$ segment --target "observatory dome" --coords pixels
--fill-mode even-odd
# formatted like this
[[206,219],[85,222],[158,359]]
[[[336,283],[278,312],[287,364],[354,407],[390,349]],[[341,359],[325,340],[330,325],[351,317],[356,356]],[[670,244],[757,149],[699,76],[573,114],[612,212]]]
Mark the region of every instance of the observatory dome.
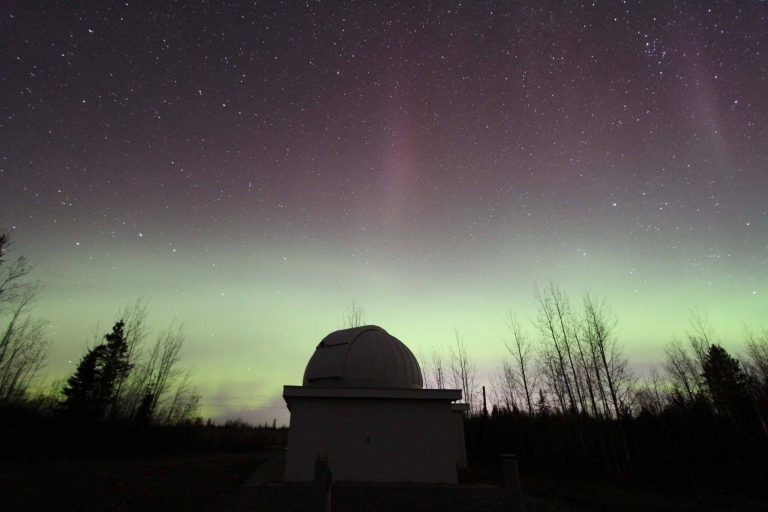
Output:
[[318,387],[391,388],[420,389],[423,385],[421,370],[416,358],[406,345],[380,327],[371,325],[336,331],[329,334],[320,342],[306,367],[303,380],[303,386]]

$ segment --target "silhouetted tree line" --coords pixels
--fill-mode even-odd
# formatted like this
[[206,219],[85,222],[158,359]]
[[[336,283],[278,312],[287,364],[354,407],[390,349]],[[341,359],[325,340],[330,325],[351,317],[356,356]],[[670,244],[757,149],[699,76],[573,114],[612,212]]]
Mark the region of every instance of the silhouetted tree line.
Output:
[[0,458],[23,459],[35,457],[127,456],[169,454],[181,454],[207,451],[246,452],[259,451],[270,445],[286,445],[288,428],[271,425],[254,426],[241,422],[228,422],[224,425],[203,421],[200,417],[175,424],[152,424],[140,425],[123,422],[75,422],[54,414],[44,414],[34,403],[26,402],[0,407]]
[[179,428],[191,425],[197,410],[199,396],[191,386],[189,373],[178,367],[184,338],[181,328],[171,328],[160,334],[152,345],[147,347],[146,304],[141,300],[123,310],[120,318],[103,338],[94,340],[65,384],[55,384],[42,392],[36,380],[46,360],[49,344],[44,335],[44,323],[31,315],[31,309],[41,289],[37,282],[30,280],[31,267],[24,257],[8,260],[9,236],[0,231],[0,435],[0,452],[58,451],[62,450],[98,452],[114,447],[129,446],[132,439],[144,438],[147,446],[151,445],[153,436],[161,436],[159,427]]
[[232,451],[254,451],[273,444],[286,444],[287,430],[273,425],[254,426],[238,421],[229,421],[221,426],[195,416],[199,397],[189,385],[189,373],[176,368],[184,337],[180,329],[171,329],[160,334],[153,345],[147,349],[142,345],[147,333],[145,328],[146,306],[141,300],[125,309],[110,331],[86,350],[75,370],[63,386],[55,385],[51,390],[0,404],[0,455],[10,456],[51,455],[125,455],[173,453],[207,450]]
[[[534,344],[514,316],[506,319],[511,338],[506,342],[508,356],[491,380],[492,406],[489,415],[477,403],[472,405],[466,431],[470,458],[490,460],[505,452],[517,453],[524,468],[563,476],[626,479],[662,486],[716,486],[727,488],[764,485],[768,471],[768,431],[765,420],[768,415],[768,330],[758,334],[748,333],[742,362],[724,349],[704,317],[694,316],[686,342],[673,341],[666,347],[662,370],[653,369],[649,378],[642,381],[632,373],[615,334],[616,321],[604,303],[585,293],[577,310],[562,291],[551,285],[546,291],[534,293],[539,312],[533,323],[539,334],[539,344]],[[433,357],[427,380],[436,384],[440,366]]]
[[203,450],[252,451],[274,444],[286,444],[287,429],[271,425],[253,426],[236,420],[222,425],[202,421],[197,415],[199,396],[191,384],[190,373],[179,366],[184,337],[182,328],[172,326],[148,343],[147,306],[142,299],[126,307],[107,334],[93,340],[65,382],[55,383],[43,390],[36,380],[45,362],[49,342],[43,334],[43,322],[32,317],[31,308],[41,287],[29,278],[32,268],[23,256],[8,262],[7,253],[10,243],[7,234],[0,231],[0,455],[8,457],[102,455],[127,455],[186,452]]
[[70,418],[82,421],[114,421],[141,424],[176,424],[191,419],[197,409],[199,397],[189,384],[189,373],[177,368],[184,339],[181,328],[171,328],[159,335],[148,351],[143,345],[148,334],[145,325],[147,313],[144,301],[138,301],[123,311],[121,318],[105,336],[102,341],[89,348],[78,364],[75,372],[68,379],[63,391],[62,410]]

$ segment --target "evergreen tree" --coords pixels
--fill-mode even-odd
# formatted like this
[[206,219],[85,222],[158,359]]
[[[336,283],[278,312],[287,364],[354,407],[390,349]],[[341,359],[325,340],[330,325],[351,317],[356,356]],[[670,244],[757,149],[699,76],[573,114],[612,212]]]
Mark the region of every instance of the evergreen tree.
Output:
[[101,378],[106,347],[101,344],[87,351],[78,364],[76,371],[68,380],[63,392],[65,396],[64,406],[67,411],[76,416],[84,418],[95,419],[102,417],[106,404],[103,399],[104,394]]
[[112,416],[119,391],[119,384],[124,381],[133,366],[128,359],[128,348],[124,332],[124,321],[118,321],[113,327],[112,331],[104,336],[105,342],[98,345],[87,352],[80,361],[75,373],[68,380],[64,392],[65,397],[64,408],[77,416],[90,419],[103,419],[108,415]]
[[703,374],[711,400],[717,412],[731,418],[737,428],[743,421],[745,414],[749,414],[750,402],[747,377],[740,367],[739,362],[729,354],[724,348],[714,344],[709,347],[704,357],[703,366]]
[[102,383],[102,388],[105,393],[104,399],[110,410],[110,416],[114,416],[115,410],[115,405],[120,393],[122,385],[133,366],[128,357],[128,345],[124,331],[125,325],[121,319],[113,327],[112,332],[105,335],[105,341],[104,364],[101,377]]

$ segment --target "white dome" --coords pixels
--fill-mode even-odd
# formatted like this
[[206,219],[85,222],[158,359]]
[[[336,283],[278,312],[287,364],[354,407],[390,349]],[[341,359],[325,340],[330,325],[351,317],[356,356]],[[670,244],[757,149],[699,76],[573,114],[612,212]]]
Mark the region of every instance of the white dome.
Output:
[[405,388],[422,388],[423,384],[421,370],[416,358],[406,345],[380,327],[370,325],[332,332],[321,341],[308,363],[304,374],[303,385],[315,387]]

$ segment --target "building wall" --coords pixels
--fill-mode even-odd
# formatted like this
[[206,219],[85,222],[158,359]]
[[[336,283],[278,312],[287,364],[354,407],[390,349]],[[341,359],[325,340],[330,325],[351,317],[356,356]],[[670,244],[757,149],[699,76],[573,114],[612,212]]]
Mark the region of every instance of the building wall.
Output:
[[311,481],[314,476],[314,465],[318,454],[327,454],[329,466],[336,481],[457,483],[456,420],[449,401],[441,400],[365,399],[343,398],[313,398],[291,399],[291,419],[285,477],[285,481]]
[[454,427],[454,443],[456,458],[456,464],[458,469],[467,469],[468,465],[466,451],[466,446],[464,426],[465,410],[453,408],[452,412]]

